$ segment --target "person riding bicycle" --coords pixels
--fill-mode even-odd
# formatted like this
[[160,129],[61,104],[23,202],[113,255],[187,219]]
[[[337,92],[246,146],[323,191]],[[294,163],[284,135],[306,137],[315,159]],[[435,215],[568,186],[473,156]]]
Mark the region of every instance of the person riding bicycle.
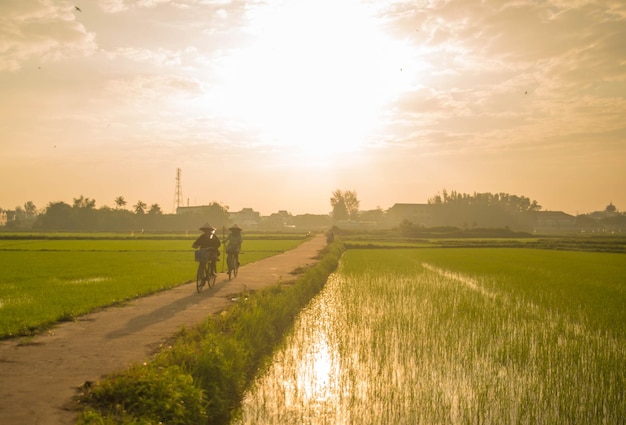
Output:
[[211,255],[210,260],[216,263],[219,259],[219,249],[221,242],[215,232],[217,230],[208,223],[207,223],[198,229],[203,232],[196,240],[192,245],[193,248],[198,249],[198,248],[202,249],[209,250]]
[[239,260],[238,256],[242,245],[243,239],[241,233],[242,229],[236,224],[229,228],[230,232],[225,241],[226,249],[227,254],[234,254],[237,266],[239,265]]

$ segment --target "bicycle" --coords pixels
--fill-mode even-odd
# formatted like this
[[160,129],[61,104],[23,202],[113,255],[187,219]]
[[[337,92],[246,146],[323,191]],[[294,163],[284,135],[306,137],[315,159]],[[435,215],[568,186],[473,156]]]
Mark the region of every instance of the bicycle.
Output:
[[227,259],[228,272],[229,280],[233,279],[232,278],[237,276],[239,266],[238,253],[234,251],[230,251],[232,252],[228,252]]
[[199,294],[207,283],[209,288],[213,287],[216,281],[217,274],[216,272],[217,254],[217,250],[213,248],[207,249],[199,249],[195,251],[195,260],[199,263],[198,266],[196,278],[196,289]]

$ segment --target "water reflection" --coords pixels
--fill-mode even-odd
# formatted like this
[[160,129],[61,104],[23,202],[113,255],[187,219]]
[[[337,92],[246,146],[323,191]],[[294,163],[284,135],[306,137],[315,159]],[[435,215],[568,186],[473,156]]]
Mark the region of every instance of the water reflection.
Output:
[[[532,308],[513,290],[485,292],[466,276],[420,262],[417,269],[408,268],[406,274],[369,271],[356,262],[361,258],[392,263],[398,252],[348,253],[342,261],[355,261],[363,272],[350,274],[340,271],[329,280],[325,288],[296,321],[293,334],[274,357],[271,366],[245,398],[240,424],[367,424],[413,425],[418,424],[498,424],[571,423],[573,417],[581,417],[580,424],[620,423],[623,401],[619,385],[623,380],[623,344],[585,327],[584,322],[572,327],[570,317],[560,317],[551,309]],[[580,373],[580,365],[584,365],[585,373]]]
[[245,398],[240,424],[392,424],[441,423],[420,420],[421,408],[416,396],[418,392],[428,393],[424,365],[429,365],[417,359],[419,341],[425,339],[414,314],[420,311],[415,304],[407,301],[407,297],[415,299],[415,294],[403,290],[416,291],[415,280],[396,279],[391,285],[389,278],[357,279],[338,274],[331,276],[324,289],[296,321],[293,335],[287,339],[285,347],[276,354],[268,371]]
[[294,332],[287,342],[284,348],[275,355],[272,365],[264,377],[258,381],[255,387],[246,397],[244,401],[242,424],[336,423],[338,408],[340,403],[341,363],[337,339],[338,313],[340,309],[331,279],[322,292],[300,316],[296,322]]

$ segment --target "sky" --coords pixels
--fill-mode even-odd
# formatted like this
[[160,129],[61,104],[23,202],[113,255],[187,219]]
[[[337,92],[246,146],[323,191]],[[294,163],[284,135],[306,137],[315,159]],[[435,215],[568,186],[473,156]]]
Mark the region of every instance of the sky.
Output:
[[335,189],[356,191],[362,209],[389,208],[396,203],[424,203],[444,190],[465,193],[508,193],[536,200],[544,210],[581,214],[605,209],[609,203],[626,212],[626,3],[620,0],[385,0],[371,1],[343,0],[0,0],[0,208],[11,209],[30,201],[43,210],[50,201],[71,203],[81,195],[96,200],[96,207],[115,206],[114,199],[122,195],[130,207],[139,201],[171,213],[177,205],[177,168],[180,172],[181,205],[205,205],[216,201],[235,212],[248,207],[267,215],[284,209],[294,214],[325,214],[331,211],[330,199]]

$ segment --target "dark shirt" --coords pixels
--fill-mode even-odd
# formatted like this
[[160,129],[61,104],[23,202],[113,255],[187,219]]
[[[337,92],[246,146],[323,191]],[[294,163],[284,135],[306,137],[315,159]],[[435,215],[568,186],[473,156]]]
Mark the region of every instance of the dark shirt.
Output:
[[214,234],[209,234],[203,233],[195,241],[192,246],[194,248],[203,248],[201,249],[213,248],[217,249],[220,247],[221,243],[218,237]]

